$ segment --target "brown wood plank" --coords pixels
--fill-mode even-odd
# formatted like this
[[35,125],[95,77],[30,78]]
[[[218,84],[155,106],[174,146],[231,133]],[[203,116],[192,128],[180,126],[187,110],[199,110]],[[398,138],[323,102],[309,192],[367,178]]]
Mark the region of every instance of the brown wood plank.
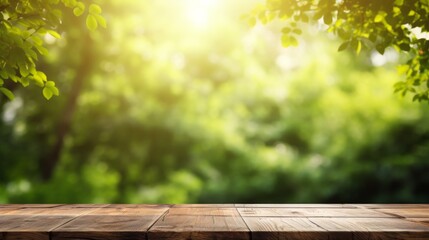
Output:
[[205,215],[210,216],[239,216],[239,214],[236,208],[199,208],[195,207],[191,208],[186,208],[182,207],[184,208],[173,208],[169,209],[168,214],[171,215],[197,215],[201,216]]
[[109,204],[104,208],[169,208],[173,206],[172,204]]
[[28,207],[35,208],[39,208],[37,207],[45,208],[56,207],[64,204],[0,204],[0,209],[3,208],[30,208]]
[[429,208],[381,208],[379,209],[374,209],[377,211],[394,215],[405,218],[429,218]]
[[117,205],[99,209],[87,215],[81,216],[74,219],[68,223],[61,226],[53,230],[51,236],[51,240],[91,239],[95,240],[145,240],[147,236],[147,231],[152,224],[163,214],[170,208],[167,206],[153,206],[141,205],[128,208],[123,205]]
[[330,239],[340,239],[345,237],[348,232],[353,239],[383,240],[384,239],[394,240],[398,239],[429,239],[429,227],[422,224],[412,222],[401,219],[389,218],[309,218],[309,220],[324,229],[330,232]]
[[75,217],[73,216],[62,216],[40,215],[33,216],[23,215],[0,215],[0,232],[3,236],[3,240],[21,239],[42,240],[49,240],[49,231],[69,221]]
[[387,208],[387,209],[394,208],[429,208],[429,204],[349,204],[351,205],[360,208],[367,208],[372,209]]
[[393,216],[372,210],[365,209],[361,209],[335,208],[237,208],[241,216],[268,217],[393,217]]
[[280,239],[297,240],[313,239],[322,240],[329,240],[329,233],[325,230],[319,227],[315,224],[310,221],[306,218],[292,218],[270,217],[243,217],[244,220],[249,228],[251,232],[251,240],[276,240]]
[[221,216],[199,215],[174,215],[166,214],[161,218],[149,229],[148,236],[148,240],[202,240],[210,239],[223,240],[246,240],[250,239],[249,231],[242,218],[238,216]]
[[303,204],[234,204],[235,207],[240,208],[358,208],[353,204]]
[[405,220],[416,222],[429,226],[429,218],[408,218]]
[[168,205],[139,205],[128,207],[124,205],[120,204],[116,205],[111,205],[108,207],[101,208],[91,212],[86,215],[116,215],[127,216],[132,215],[147,216],[147,215],[151,216],[155,215],[156,216],[160,216],[170,208]]
[[9,212],[15,211],[21,208],[0,208],[0,215],[5,214],[7,214]]
[[235,206],[235,204],[176,204],[171,207],[173,208],[194,208],[192,207],[199,208],[234,208]]
[[25,207],[25,205],[23,205],[24,207],[10,211],[3,214],[10,215],[49,215],[72,216],[77,216],[88,213],[97,209],[99,208],[96,206],[81,207],[77,207],[73,205],[63,205],[52,207]]

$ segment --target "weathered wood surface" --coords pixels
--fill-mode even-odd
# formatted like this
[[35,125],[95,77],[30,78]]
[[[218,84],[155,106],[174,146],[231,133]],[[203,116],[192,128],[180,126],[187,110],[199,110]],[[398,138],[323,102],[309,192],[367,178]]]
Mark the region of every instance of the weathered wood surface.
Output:
[[52,204],[0,205],[0,240],[138,240],[183,240],[211,239],[242,240],[333,240],[337,239],[368,240],[400,239],[429,240],[429,204],[282,204],[193,204],[171,205],[127,204]]

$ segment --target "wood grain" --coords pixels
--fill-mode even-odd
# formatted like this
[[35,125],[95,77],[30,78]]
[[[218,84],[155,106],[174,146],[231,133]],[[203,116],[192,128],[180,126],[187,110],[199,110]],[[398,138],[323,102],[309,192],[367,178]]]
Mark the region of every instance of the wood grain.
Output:
[[236,208],[202,208],[198,207],[188,208],[180,207],[182,208],[173,208],[169,209],[168,214],[171,215],[197,215],[201,216],[205,215],[210,216],[239,216],[239,214]]
[[379,208],[374,210],[385,213],[394,215],[405,218],[429,218],[429,208]]
[[99,208],[95,206],[81,207],[77,207],[73,205],[59,205],[61,206],[47,207],[46,208],[40,207],[26,207],[24,206],[18,209],[4,213],[4,214],[9,215],[27,215],[31,216],[38,215],[49,215],[72,216],[77,216],[88,213],[97,209]]
[[154,224],[150,229],[148,233],[148,239],[179,240],[195,240],[199,239],[202,240],[208,239],[227,240],[231,240],[235,239],[240,240],[246,240],[250,239],[249,231],[243,220],[240,216],[221,216],[199,215],[172,215],[168,212]]
[[330,208],[237,208],[241,216],[267,217],[393,217],[393,216],[372,210],[366,209]]
[[145,205],[133,206],[129,208],[123,205],[113,205],[106,208],[101,208],[91,212],[91,213],[76,218],[66,224],[53,230],[51,236],[52,236],[51,240],[80,239],[105,240],[133,240],[131,239],[144,240],[147,238],[147,232],[150,226],[170,208],[167,206],[151,206]]
[[331,238],[338,238],[337,233],[343,234],[348,232],[353,237],[360,239],[380,240],[383,239],[429,239],[429,227],[422,224],[412,222],[401,219],[387,218],[309,218],[309,220],[318,226],[330,232]]
[[234,208],[235,206],[235,204],[176,204],[171,207],[173,208]]
[[0,240],[160,240],[193,240],[224,239],[231,240],[235,239],[256,240],[260,239],[277,240],[281,239],[288,240],[382,240],[429,240],[429,205],[422,204],[414,205],[386,204],[336,204],[332,205],[322,204],[296,204],[290,205],[262,204],[194,204],[172,205],[129,204],[76,204],[70,205],[58,204],[46,205],[36,204],[30,205],[19,204],[15,205],[0,205]]
[[378,209],[379,208],[419,208],[429,208],[429,204],[349,204],[351,205],[360,208]]
[[243,217],[244,220],[249,228],[251,232],[252,240],[258,240],[285,239],[289,240],[306,239],[320,239],[329,240],[329,233],[315,224],[310,221],[306,218],[292,218],[270,217]]
[[49,232],[55,228],[69,221],[74,218],[73,216],[37,215],[38,216],[18,215],[0,215],[0,231],[2,234],[4,240],[21,239],[31,239],[49,240]]
[[235,207],[240,208],[358,208],[353,204],[303,204],[234,204]]
[[107,207],[97,209],[85,215],[104,215],[108,216],[112,215],[129,216],[152,216],[154,215],[158,217],[160,216],[167,211],[170,207],[171,206],[165,205],[158,205],[160,206],[152,205],[134,205],[130,207],[120,204],[116,205],[111,205]]
[[429,226],[429,218],[407,218],[406,220],[415,222],[423,224]]

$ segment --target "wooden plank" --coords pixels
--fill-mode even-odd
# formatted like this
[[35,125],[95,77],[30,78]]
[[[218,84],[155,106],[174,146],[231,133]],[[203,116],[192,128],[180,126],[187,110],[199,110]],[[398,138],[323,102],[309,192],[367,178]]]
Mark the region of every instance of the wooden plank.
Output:
[[387,239],[391,240],[400,239],[429,239],[429,227],[418,223],[415,223],[401,219],[389,218],[309,218],[309,220],[325,230],[329,231],[330,237],[329,239],[337,239],[346,238],[344,234],[349,233],[349,239],[359,239],[380,240]]
[[25,207],[4,213],[4,214],[9,215],[32,215],[30,216],[37,215],[50,215],[71,216],[77,216],[88,213],[97,209],[99,208],[95,207],[96,206],[83,208],[81,207],[77,207],[70,205],[63,205],[65,206],[49,207],[44,208],[42,207]]
[[82,239],[103,240],[101,239],[110,240],[117,240],[121,239],[126,240],[146,240],[146,233],[149,227],[158,218],[155,216],[120,216],[108,217],[101,215],[92,215],[90,216],[81,216],[58,228],[53,230],[51,234],[51,240],[61,240]]
[[235,206],[235,204],[176,204],[171,207],[173,208],[234,208]]
[[62,216],[40,215],[35,216],[21,215],[0,215],[0,231],[3,236],[3,240],[27,239],[34,240],[49,240],[49,231],[69,221],[75,217],[71,216]]
[[315,224],[310,221],[306,218],[293,218],[271,217],[243,217],[244,220],[251,232],[251,240],[278,240],[282,239],[293,240],[314,239],[321,240],[329,240],[329,233],[325,230],[319,227]]
[[429,226],[429,218],[408,218],[405,220],[416,222]]
[[405,218],[429,218],[429,208],[381,208],[379,209],[374,209],[377,211],[394,215]]
[[112,205],[108,207],[102,208],[96,210],[91,212],[89,215],[118,215],[125,216],[136,215],[143,216],[154,215],[159,217],[169,209],[169,205],[161,205],[157,206],[153,205],[141,205],[137,206],[127,207],[121,204],[117,204],[119,205]]
[[380,212],[366,209],[362,209],[334,208],[237,208],[241,216],[268,217],[394,217]]
[[32,208],[36,208],[40,207],[43,208],[56,207],[62,205],[60,204],[0,204],[0,208],[27,208],[31,207]]
[[198,215],[171,215],[168,213],[161,218],[149,229],[148,236],[148,240],[204,240],[208,239],[225,240],[246,240],[250,239],[250,233],[242,218],[238,216],[220,216]]
[[360,208],[367,208],[372,209],[385,208],[389,209],[394,208],[429,208],[429,204],[349,204],[351,205]]
[[169,209],[168,214],[171,215],[195,215],[204,216],[202,215],[211,216],[239,216],[239,214],[236,208],[195,208],[197,207],[190,208],[186,208],[182,207],[184,208],[173,208]]
[[170,204],[109,204],[104,208],[164,208],[169,208],[174,205]]
[[354,205],[350,204],[234,204],[235,207],[242,208],[358,208]]
[[9,213],[10,212],[15,211],[21,208],[0,208],[0,215]]
[[99,209],[90,213],[90,214],[78,217],[66,224],[53,230],[51,236],[51,240],[91,239],[94,240],[145,240],[147,236],[147,231],[152,224],[163,214],[170,208],[167,206],[136,206],[129,208],[122,205],[117,205]]

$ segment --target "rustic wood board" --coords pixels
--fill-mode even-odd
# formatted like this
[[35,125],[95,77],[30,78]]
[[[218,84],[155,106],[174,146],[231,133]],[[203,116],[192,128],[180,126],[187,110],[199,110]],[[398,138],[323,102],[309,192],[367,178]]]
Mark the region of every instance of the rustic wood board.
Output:
[[112,205],[108,207],[100,208],[90,212],[86,215],[105,215],[107,216],[112,215],[131,216],[129,215],[139,216],[143,216],[154,215],[159,217],[161,215],[166,212],[169,208],[169,206],[165,206],[145,205],[141,205],[129,207],[127,207],[121,204],[117,205]]
[[170,240],[225,239],[230,240],[237,239],[256,240],[260,239],[271,240],[346,240],[350,239],[357,240],[429,240],[429,205],[398,205],[336,204],[332,205],[320,204],[310,205],[304,204],[282,205],[270,204],[265,205],[255,204],[217,204],[211,205],[190,204],[178,205],[118,204],[88,205],[84,204],[64,205],[0,205],[0,240],[160,240]]
[[68,223],[61,226],[53,230],[51,240],[91,239],[96,240],[146,240],[148,229],[154,224],[156,220],[164,214],[169,208],[168,206],[155,206],[145,205],[133,206],[129,208],[123,205],[111,205],[111,206],[93,211],[87,215],[81,216],[74,219]]
[[4,213],[7,215],[51,215],[72,216],[77,216],[89,213],[99,208],[94,206],[85,208],[81,207],[77,207],[72,205],[63,205],[65,206],[45,207],[46,208],[40,207],[24,207],[11,211]]
[[234,208],[236,204],[176,204],[171,207],[173,208],[194,208],[192,207],[201,208]]
[[203,240],[207,239],[226,240],[246,240],[250,239],[250,234],[248,229],[242,218],[239,216],[221,216],[199,215],[171,215],[168,213],[160,218],[150,229],[148,233],[148,240],[156,239],[159,240]]
[[169,208],[174,205],[171,204],[109,204],[104,207],[106,208],[164,208]]
[[0,208],[0,215],[6,214],[10,212],[15,211],[21,208]]
[[0,232],[4,240],[20,239],[39,240],[49,240],[49,232],[55,228],[73,219],[73,216],[66,216],[44,215],[37,215],[33,216],[23,215],[0,215]]
[[134,239],[139,240],[146,240],[146,233],[150,226],[154,223],[158,216],[119,216],[121,215],[107,217],[103,215],[89,215],[87,216],[81,216],[53,230],[51,234],[51,240],[70,240],[74,239],[111,240],[130,240]]
[[429,204],[350,204],[350,205],[361,208],[377,209],[380,208],[420,208],[429,208]]
[[350,208],[352,209],[344,208],[237,208],[241,216],[268,217],[395,217],[390,215],[379,212],[373,210],[365,209],[358,209]]
[[239,216],[239,214],[236,208],[202,208],[196,207],[190,208],[186,208],[182,207],[184,208],[171,208],[168,210],[168,214],[171,215],[198,215],[203,216],[201,215],[214,216]]
[[30,208],[45,208],[56,207],[65,204],[0,204],[0,208],[25,208],[23,207]]
[[318,239],[329,240],[329,233],[315,224],[310,221],[306,218],[293,218],[271,217],[243,217],[244,220],[251,232],[251,239],[254,240],[289,239],[287,240],[310,239]]
[[429,208],[379,208],[374,210],[388,214],[392,214],[400,217],[409,218],[429,218]]
[[324,229],[330,232],[330,238],[339,238],[339,234],[344,235],[340,237],[344,237],[347,236],[343,234],[350,233],[349,237],[354,237],[353,239],[387,240],[402,239],[429,239],[429,227],[422,224],[404,220],[403,219],[387,218],[309,218],[309,220]]
[[405,220],[416,222],[429,226],[429,218],[408,218]]
[[240,208],[358,208],[353,204],[303,204],[234,204],[235,207]]

